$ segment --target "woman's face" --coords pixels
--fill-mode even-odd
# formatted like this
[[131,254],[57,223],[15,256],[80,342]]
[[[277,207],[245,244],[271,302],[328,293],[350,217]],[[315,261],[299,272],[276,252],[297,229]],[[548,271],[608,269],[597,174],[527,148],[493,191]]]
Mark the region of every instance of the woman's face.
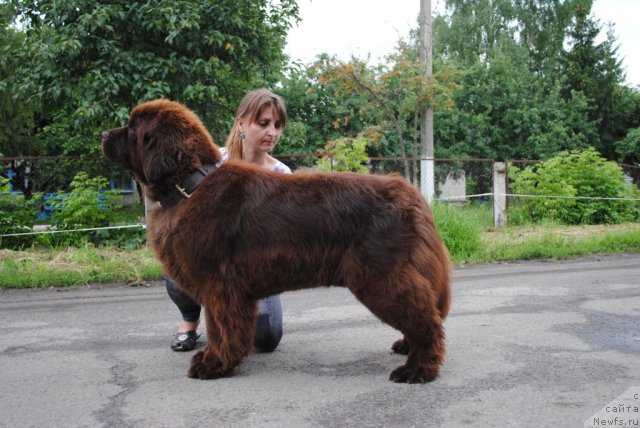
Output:
[[241,129],[245,134],[245,138],[244,143],[254,150],[258,151],[269,152],[274,148],[280,137],[283,130],[282,123],[275,120],[274,113],[274,108],[271,106],[267,106],[262,109],[256,121],[252,122],[240,121]]

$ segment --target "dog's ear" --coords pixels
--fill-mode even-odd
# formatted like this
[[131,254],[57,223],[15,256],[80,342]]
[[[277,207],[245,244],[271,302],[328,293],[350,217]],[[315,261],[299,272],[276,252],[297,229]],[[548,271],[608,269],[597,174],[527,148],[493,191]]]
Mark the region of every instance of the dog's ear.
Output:
[[168,141],[166,136],[159,135],[157,131],[148,131],[143,133],[142,138],[142,143],[144,154],[142,162],[143,172],[148,183],[159,183],[163,178],[174,175],[178,172],[179,163],[175,147]]

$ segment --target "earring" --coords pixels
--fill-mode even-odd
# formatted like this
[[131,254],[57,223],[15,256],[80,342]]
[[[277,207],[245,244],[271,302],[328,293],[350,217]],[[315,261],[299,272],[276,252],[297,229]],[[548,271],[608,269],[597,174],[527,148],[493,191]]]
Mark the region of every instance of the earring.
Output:
[[240,131],[240,132],[239,136],[241,141],[245,141],[244,140],[246,136],[244,132],[245,131]]

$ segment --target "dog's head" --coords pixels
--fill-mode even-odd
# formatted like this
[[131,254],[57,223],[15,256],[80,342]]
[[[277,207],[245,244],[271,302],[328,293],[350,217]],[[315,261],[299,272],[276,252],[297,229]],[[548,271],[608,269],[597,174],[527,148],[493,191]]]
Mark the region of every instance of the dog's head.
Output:
[[220,159],[220,153],[201,121],[193,112],[181,104],[163,99],[141,103],[133,109],[128,122],[125,126],[105,131],[102,135],[102,150],[107,159],[119,163],[132,172],[135,178],[152,193],[163,193],[164,188],[171,188],[195,170],[205,164],[216,164]]

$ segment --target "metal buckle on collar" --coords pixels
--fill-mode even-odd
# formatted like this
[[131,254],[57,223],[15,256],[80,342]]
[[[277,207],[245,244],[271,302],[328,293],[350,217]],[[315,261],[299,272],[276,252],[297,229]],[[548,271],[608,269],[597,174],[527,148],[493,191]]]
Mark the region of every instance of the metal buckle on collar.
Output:
[[176,183],[175,187],[181,195],[182,194],[185,198],[189,199],[191,195],[188,193],[187,193],[186,189],[181,187],[177,184]]

